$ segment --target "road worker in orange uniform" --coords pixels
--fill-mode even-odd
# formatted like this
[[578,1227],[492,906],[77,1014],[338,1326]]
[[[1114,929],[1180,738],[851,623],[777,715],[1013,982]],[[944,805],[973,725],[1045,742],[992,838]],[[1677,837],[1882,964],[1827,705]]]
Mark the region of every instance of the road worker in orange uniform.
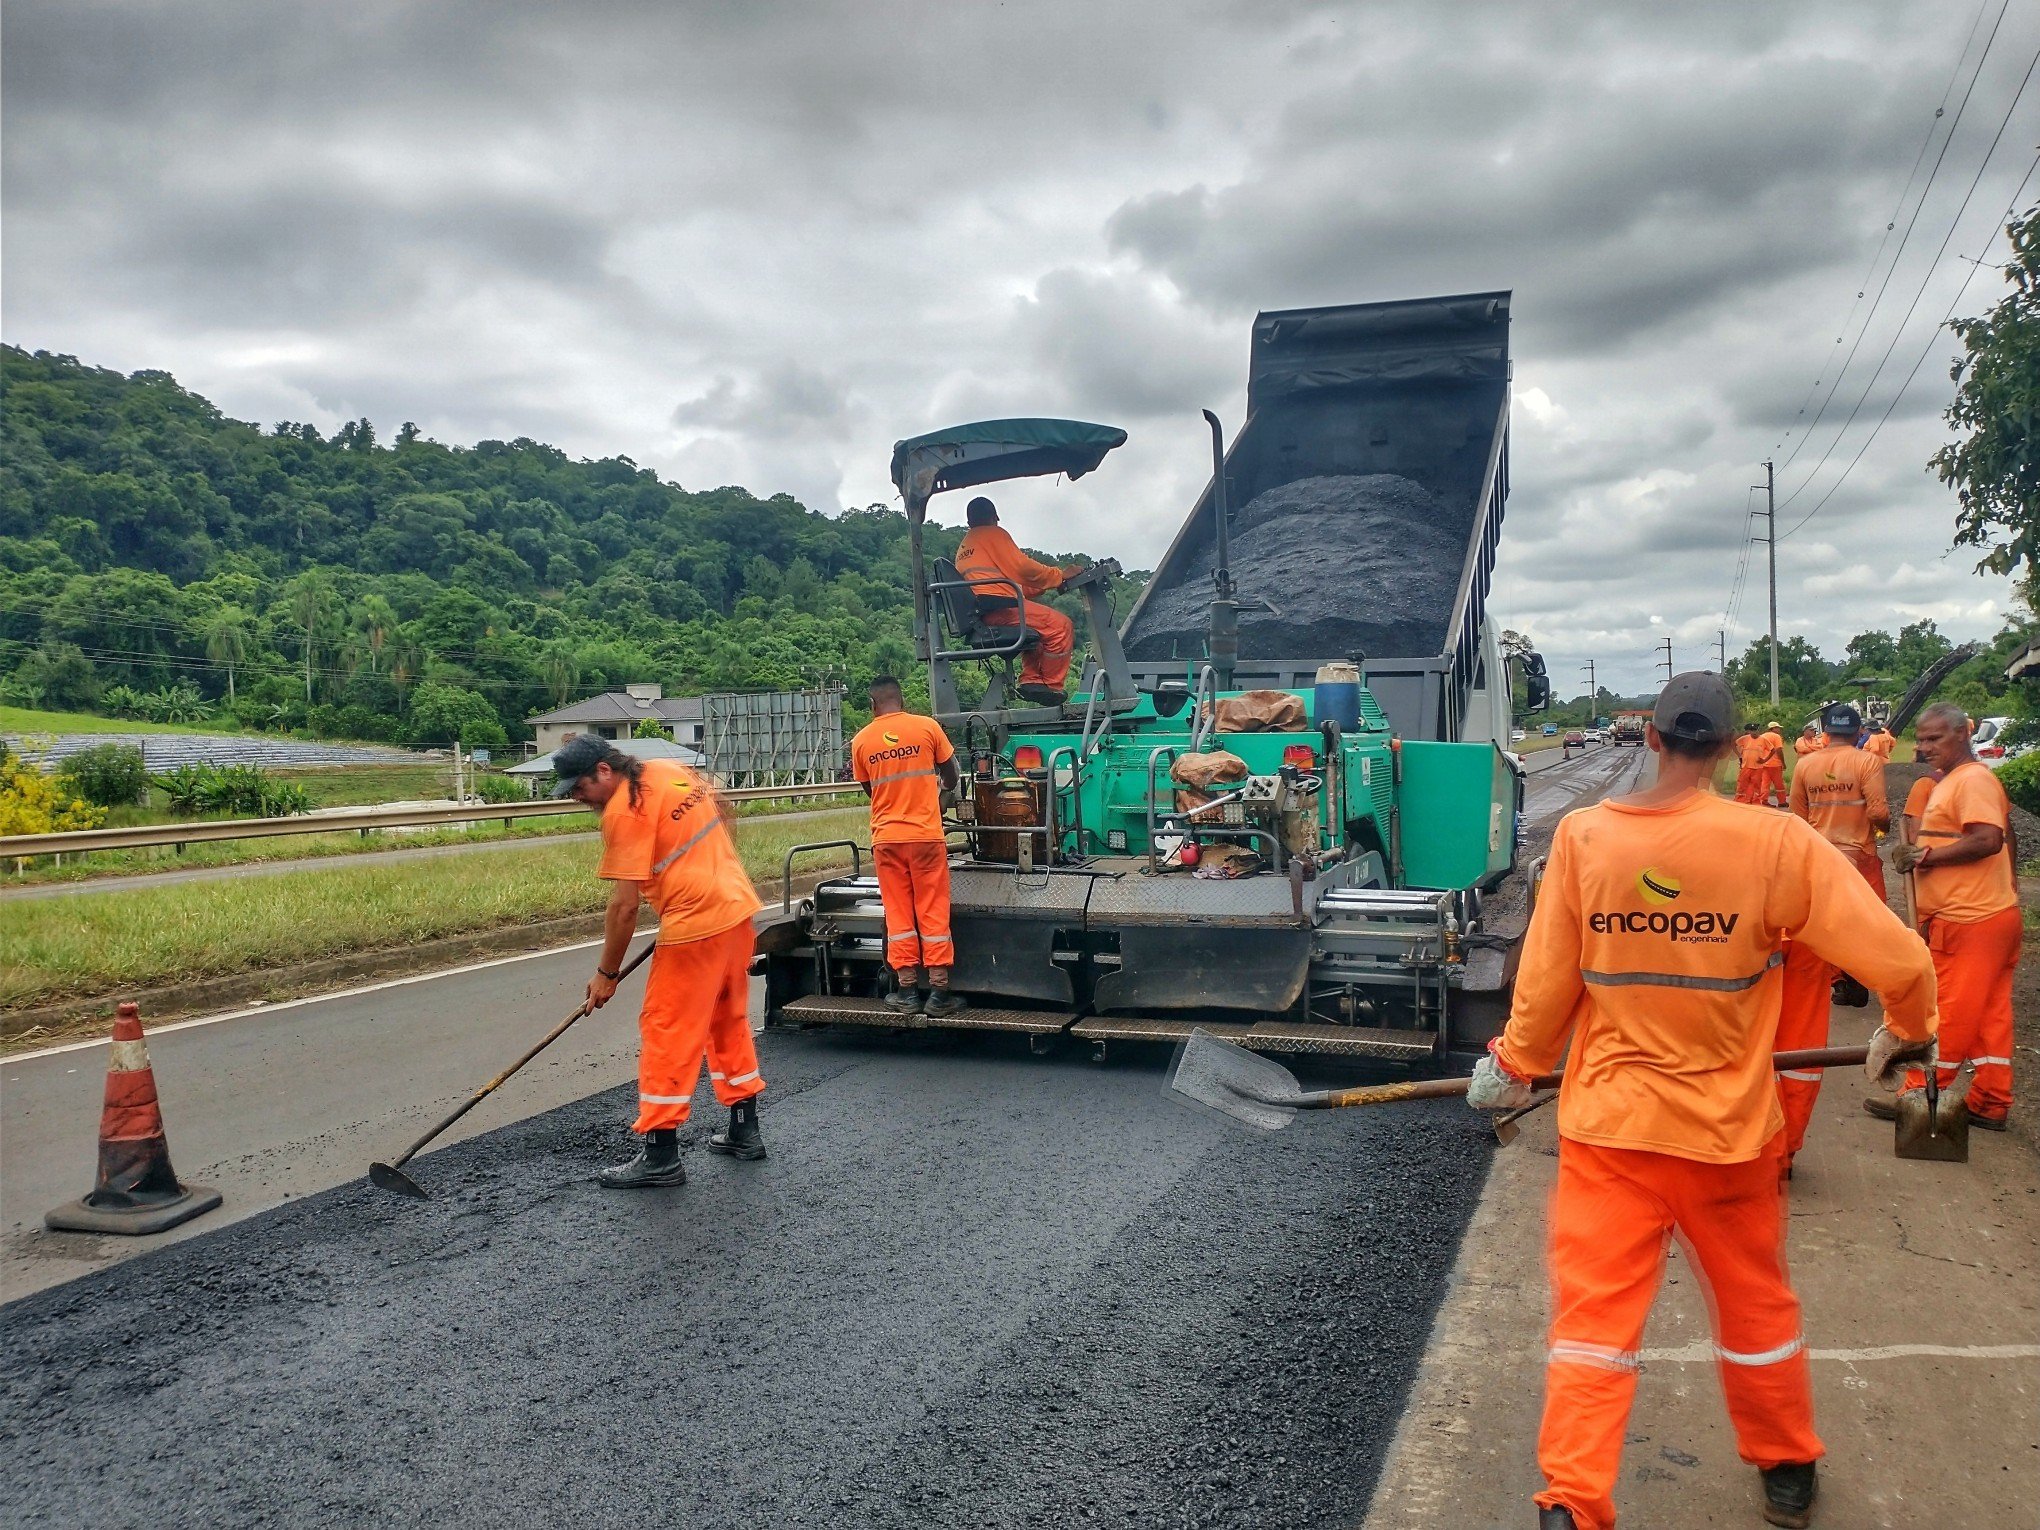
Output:
[[1708,1286],[1724,1391],[1742,1458],[1760,1469],[1765,1519],[1778,1526],[1810,1525],[1821,1443],[1813,1429],[1810,1377],[1797,1300],[1784,1274],[1779,1173],[1783,1123],[1771,1062],[1778,1024],[1784,941],[1802,942],[1827,961],[1845,957],[1882,998],[1886,1019],[1870,1042],[1869,1074],[1894,1089],[1905,1061],[1931,1058],[1936,1021],[1932,961],[1840,853],[1802,820],[1727,802],[1711,790],[1712,773],[1733,737],[1733,698],[1720,676],[1687,672],[1660,693],[1645,739],[1660,761],[1653,787],[1574,812],[1559,822],[1523,951],[1510,1020],[1469,1081],[1468,1104],[1496,1111],[1529,1103],[1532,1080],[1569,1055],[1558,1105],[1559,1175],[1549,1212],[1553,1310],[1538,1461],[1547,1485],[1536,1497],[1542,1530],[1608,1530],[1644,1326],[1661,1278],[1667,1237],[1677,1235]]
[[[870,798],[872,851],[886,920],[888,963],[897,981],[884,1003],[899,1013],[948,1017],[968,1007],[948,986],[954,955],[950,923],[949,853],[942,817],[942,795],[957,791],[960,774],[949,739],[933,719],[906,711],[899,681],[882,675],[869,684],[874,719],[854,736],[850,746],[852,772]],[[924,996],[919,987],[924,968],[930,989]]]
[[[1821,719],[1826,747],[1809,755],[1803,750],[1790,787],[1790,810],[1843,853],[1883,903],[1887,888],[1876,839],[1891,826],[1882,761],[1853,745],[1862,725],[1856,707],[1840,702],[1824,709]],[[1799,941],[1787,946],[1777,1043],[1779,1051],[1827,1046],[1832,1004],[1859,1007],[1868,1000],[1859,983]],[[1818,1070],[1786,1070],[1777,1075],[1787,1129],[1784,1173],[1790,1178],[1792,1159],[1802,1145],[1823,1077]]]
[[1807,723],[1794,747],[1796,757],[1802,758],[1822,751],[1827,748],[1830,742],[1818,723]]
[[677,1141],[706,1057],[714,1094],[730,1111],[729,1123],[709,1136],[710,1150],[752,1161],[767,1156],[758,1123],[757,1096],[765,1089],[748,1019],[748,969],[754,950],[753,915],[762,907],[731,839],[718,800],[705,779],[675,760],[640,760],[597,738],[582,736],[553,753],[557,797],[568,797],[601,811],[602,857],[596,875],[613,883],[597,971],[586,987],[587,1003],[597,1009],[611,1000],[642,903],[651,903],[660,921],[640,1018],[639,1111],[633,1129],[646,1139],[637,1158],[598,1174],[605,1187],[625,1189],[683,1185],[686,1181]]
[[1773,720],[1758,737],[1755,752],[1759,776],[1757,801],[1767,806],[1787,806],[1784,779],[1784,745],[1781,725]]
[[1752,722],[1736,740],[1733,747],[1738,763],[1734,800],[1744,803],[1758,803],[1761,799],[1763,776],[1760,755],[1760,729]]
[[[2023,917],[2019,905],[2007,795],[1993,773],[1974,757],[1969,718],[1953,704],[1938,704],[1923,711],[1916,728],[1917,756],[1943,773],[1924,805],[1916,843],[1893,846],[1893,865],[1913,873],[1923,932],[1938,974],[1943,1020],[1939,1081],[1946,1085],[1964,1061],[1975,1065],[1975,1075],[1967,1100],[1972,1125],[2003,1132],[2012,1098],[2013,978],[2021,944]],[[1880,1116],[1895,1112],[1890,1103],[1871,1099],[1865,1105]],[[1923,1087],[1924,1076],[1916,1071],[1907,1080],[1908,1087]]]
[[[1040,563],[1026,555],[999,523],[996,508],[990,499],[977,496],[966,507],[967,530],[955,558],[960,577],[981,585],[975,595],[986,623],[995,626],[1027,626],[1040,634],[1040,642],[1023,650],[1016,692],[1020,698],[1046,705],[1060,705],[1067,698],[1066,684],[1075,648],[1074,626],[1068,617],[1037,599],[1043,592],[1058,588],[1072,571]],[[1016,602],[1010,585],[985,580],[1006,580],[1019,587],[1026,599]]]
[[1889,763],[1896,742],[1895,737],[1887,727],[1880,725],[1873,728],[1860,746],[1866,752],[1874,756],[1884,763]]

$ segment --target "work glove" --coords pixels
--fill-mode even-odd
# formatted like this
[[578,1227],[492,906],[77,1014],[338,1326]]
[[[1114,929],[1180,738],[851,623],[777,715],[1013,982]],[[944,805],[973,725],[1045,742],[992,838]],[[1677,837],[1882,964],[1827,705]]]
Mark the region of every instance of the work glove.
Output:
[[1911,872],[1914,868],[1923,852],[1923,847],[1917,844],[1901,840],[1894,841],[1890,848],[1890,857],[1893,867],[1902,874]]
[[1898,1036],[1881,1024],[1869,1041],[1865,1066],[1865,1075],[1887,1093],[1896,1093],[1902,1086],[1907,1068],[1916,1066],[1924,1070],[1934,1069],[1938,1059],[1938,1043],[1934,1036],[1921,1041],[1910,1041]]
[[1533,1093],[1530,1082],[1506,1070],[1496,1060],[1491,1041],[1489,1054],[1479,1060],[1471,1077],[1466,1097],[1468,1105],[1477,1110],[1502,1111],[1520,1108],[1532,1103]]
[[957,809],[959,802],[959,795],[957,789],[944,786],[939,791],[939,808],[944,812],[953,812]]

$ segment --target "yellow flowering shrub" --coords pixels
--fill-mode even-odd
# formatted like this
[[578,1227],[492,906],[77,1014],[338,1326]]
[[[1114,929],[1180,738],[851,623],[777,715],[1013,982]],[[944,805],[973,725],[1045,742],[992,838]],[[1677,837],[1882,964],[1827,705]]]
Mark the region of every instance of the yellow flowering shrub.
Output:
[[0,835],[45,833],[99,827],[104,821],[106,812],[61,789],[53,778],[15,757],[0,758]]

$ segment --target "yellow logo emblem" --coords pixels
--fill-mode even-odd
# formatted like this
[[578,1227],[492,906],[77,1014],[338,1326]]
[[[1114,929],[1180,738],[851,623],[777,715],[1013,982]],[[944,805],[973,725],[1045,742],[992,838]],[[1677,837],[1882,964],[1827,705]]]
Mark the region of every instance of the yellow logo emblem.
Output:
[[889,745],[897,745],[900,741],[899,735],[891,731],[884,731],[881,736],[885,743]]
[[1640,894],[1647,903],[1661,905],[1677,899],[1682,893],[1681,883],[1675,878],[1648,866],[1638,874],[1637,887]]

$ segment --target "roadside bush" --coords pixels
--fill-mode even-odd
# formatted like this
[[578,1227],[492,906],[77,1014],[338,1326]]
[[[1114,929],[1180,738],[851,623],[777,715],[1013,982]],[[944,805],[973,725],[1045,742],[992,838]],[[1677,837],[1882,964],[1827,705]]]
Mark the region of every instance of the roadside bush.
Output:
[[91,747],[70,756],[61,763],[57,773],[61,786],[88,802],[105,808],[135,803],[144,796],[148,783],[148,777],[141,749],[131,745],[108,743]]
[[493,804],[527,801],[530,795],[529,790],[522,779],[504,774],[488,772],[478,772],[473,779],[475,792],[484,802]]
[[0,758],[0,834],[34,834],[100,827],[105,817],[104,811],[63,790],[58,782],[19,758]]
[[151,779],[165,794],[172,812],[186,816],[214,813],[261,817],[284,817],[308,813],[313,805],[309,791],[299,783],[278,781],[256,765],[219,766],[203,763],[184,766]]
[[2040,814],[2040,750],[2013,758],[2005,762],[1995,773],[2010,799],[2015,805],[2031,813]]

